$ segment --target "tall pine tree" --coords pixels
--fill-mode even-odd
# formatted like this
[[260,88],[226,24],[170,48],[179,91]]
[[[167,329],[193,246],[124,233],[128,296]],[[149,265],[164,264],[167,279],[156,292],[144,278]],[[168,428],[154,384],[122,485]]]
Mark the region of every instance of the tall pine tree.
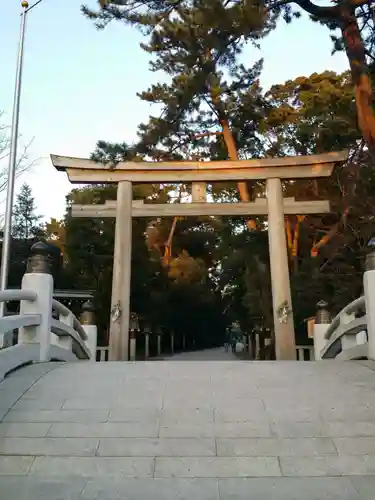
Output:
[[16,239],[28,240],[34,238],[42,233],[43,227],[41,222],[42,216],[36,213],[35,199],[33,198],[31,188],[28,184],[24,183],[21,188],[17,198],[13,212],[13,225],[12,229],[13,237]]

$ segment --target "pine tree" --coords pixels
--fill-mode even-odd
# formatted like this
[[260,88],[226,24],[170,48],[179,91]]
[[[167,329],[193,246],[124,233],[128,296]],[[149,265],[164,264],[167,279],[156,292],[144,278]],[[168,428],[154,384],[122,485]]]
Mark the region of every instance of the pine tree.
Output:
[[[263,15],[254,3],[239,4],[220,0],[212,0],[208,2],[196,2],[192,4],[176,3],[162,12],[155,12],[159,7],[163,10],[162,2],[150,4],[148,13],[134,9],[129,12],[110,4],[101,13],[109,22],[111,15],[115,19],[121,19],[147,29],[150,34],[149,43],[141,45],[143,49],[156,56],[151,64],[152,71],[162,71],[172,78],[171,84],[159,84],[138,95],[145,100],[163,105],[162,117],[151,116],[149,122],[140,126],[140,141],[136,148],[139,155],[156,159],[226,159],[237,160],[241,154],[238,148],[246,145],[246,154],[251,150],[252,156],[259,156],[259,144],[254,133],[261,114],[262,105],[258,80],[262,65],[261,60],[249,69],[237,62],[247,42],[254,44],[274,26],[272,18],[264,23]],[[250,186],[241,181],[238,185],[239,198],[243,201],[249,201],[254,196],[256,185]],[[173,220],[165,248],[164,260],[167,265],[171,255],[171,246],[177,220]],[[233,184],[229,183],[224,189],[226,197],[235,198]],[[251,32],[242,41],[240,38],[249,25],[253,26]],[[223,185],[213,187],[214,194],[223,193]],[[247,223],[252,229],[256,225],[252,220]],[[86,10],[88,17],[95,15]]]
[[24,183],[21,188],[17,198],[13,212],[13,227],[12,232],[14,238],[26,240],[33,238],[41,234],[43,230],[43,226],[41,222],[42,216],[37,214],[34,197],[32,195],[32,190],[28,184]]
[[[235,0],[224,2],[220,0],[154,0],[140,0],[135,4],[133,0],[122,0],[122,6],[108,4],[96,12],[82,6],[83,13],[88,17],[95,20],[98,28],[104,28],[111,20],[118,20],[144,28],[149,34],[164,22],[168,22],[182,11],[194,7],[199,13],[199,23],[223,36],[230,32],[233,37],[229,44],[238,44],[259,33],[264,27],[273,28],[280,15],[288,22],[301,15],[300,10],[293,10],[293,3],[309,14],[313,20],[325,25],[333,32],[331,38],[334,44],[334,50],[344,50],[347,56],[355,89],[355,94],[358,124],[362,134],[373,154],[375,153],[375,118],[373,103],[372,79],[374,75],[375,63],[374,47],[375,31],[372,3],[368,0],[334,0],[330,6],[321,6],[309,0],[249,0],[241,1]],[[338,30],[342,33],[338,38],[335,32]]]
[[[171,153],[186,159],[195,159],[216,158],[236,160],[240,157],[241,130],[236,126],[236,117],[247,115],[247,145],[254,140],[254,132],[261,113],[262,101],[260,96],[259,77],[262,65],[261,60],[249,69],[239,63],[238,59],[244,48],[245,42],[234,43],[238,35],[238,27],[243,23],[246,16],[244,11],[226,11],[225,4],[216,1],[216,7],[222,10],[222,15],[232,16],[232,24],[215,17],[217,13],[210,9],[211,17],[207,15],[208,11],[206,6],[200,5],[187,8],[176,8],[175,15],[158,23],[157,29],[153,30],[148,44],[142,44],[142,48],[154,56],[151,67],[154,71],[162,71],[173,78],[171,84],[159,84],[140,94],[141,99],[151,102],[163,103],[164,108],[161,118],[151,117],[148,124],[141,126],[141,139],[139,147],[147,149],[151,155],[167,156]],[[237,186],[240,200],[246,202],[253,198],[255,185],[250,186],[244,182],[239,182]],[[254,32],[250,38],[253,43],[268,32],[269,26],[256,32],[254,23]],[[213,29],[213,24],[216,20],[220,25],[219,31]],[[252,219],[247,225],[253,229],[257,226]],[[252,156],[259,156],[255,146]],[[242,106],[246,101],[246,113]]]

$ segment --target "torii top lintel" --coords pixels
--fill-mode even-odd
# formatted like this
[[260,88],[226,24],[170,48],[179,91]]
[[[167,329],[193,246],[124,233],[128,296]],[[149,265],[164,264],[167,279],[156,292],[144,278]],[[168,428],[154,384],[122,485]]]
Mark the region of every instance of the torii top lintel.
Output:
[[290,179],[324,177],[330,176],[335,165],[344,163],[348,157],[348,150],[315,155],[244,160],[204,161],[128,162],[119,162],[114,165],[98,163],[88,159],[51,155],[52,162],[57,170],[66,172],[70,181],[74,183],[116,183],[122,181],[129,181],[136,183],[220,182],[224,181],[261,180],[272,178]]

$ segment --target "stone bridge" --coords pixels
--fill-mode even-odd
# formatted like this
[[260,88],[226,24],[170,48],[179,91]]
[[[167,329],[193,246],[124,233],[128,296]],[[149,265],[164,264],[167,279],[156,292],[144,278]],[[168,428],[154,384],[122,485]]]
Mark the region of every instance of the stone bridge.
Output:
[[14,371],[0,383],[0,500],[154,499],[159,500],[302,500],[373,500],[375,488],[375,364],[371,361],[269,362],[243,362],[231,359],[231,355],[216,350],[189,356],[201,361],[182,361],[187,355],[167,361],[94,363],[86,362],[34,364]]

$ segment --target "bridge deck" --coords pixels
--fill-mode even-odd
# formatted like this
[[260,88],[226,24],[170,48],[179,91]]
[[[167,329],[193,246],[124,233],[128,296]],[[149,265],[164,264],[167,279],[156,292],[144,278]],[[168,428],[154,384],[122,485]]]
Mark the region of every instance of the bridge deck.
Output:
[[181,362],[162,361],[139,363],[81,363],[33,365],[16,372],[0,383],[0,500],[154,499],[159,500],[323,500],[373,500],[375,488],[375,373],[370,363],[344,362],[255,362],[223,361],[207,363],[201,361]]

